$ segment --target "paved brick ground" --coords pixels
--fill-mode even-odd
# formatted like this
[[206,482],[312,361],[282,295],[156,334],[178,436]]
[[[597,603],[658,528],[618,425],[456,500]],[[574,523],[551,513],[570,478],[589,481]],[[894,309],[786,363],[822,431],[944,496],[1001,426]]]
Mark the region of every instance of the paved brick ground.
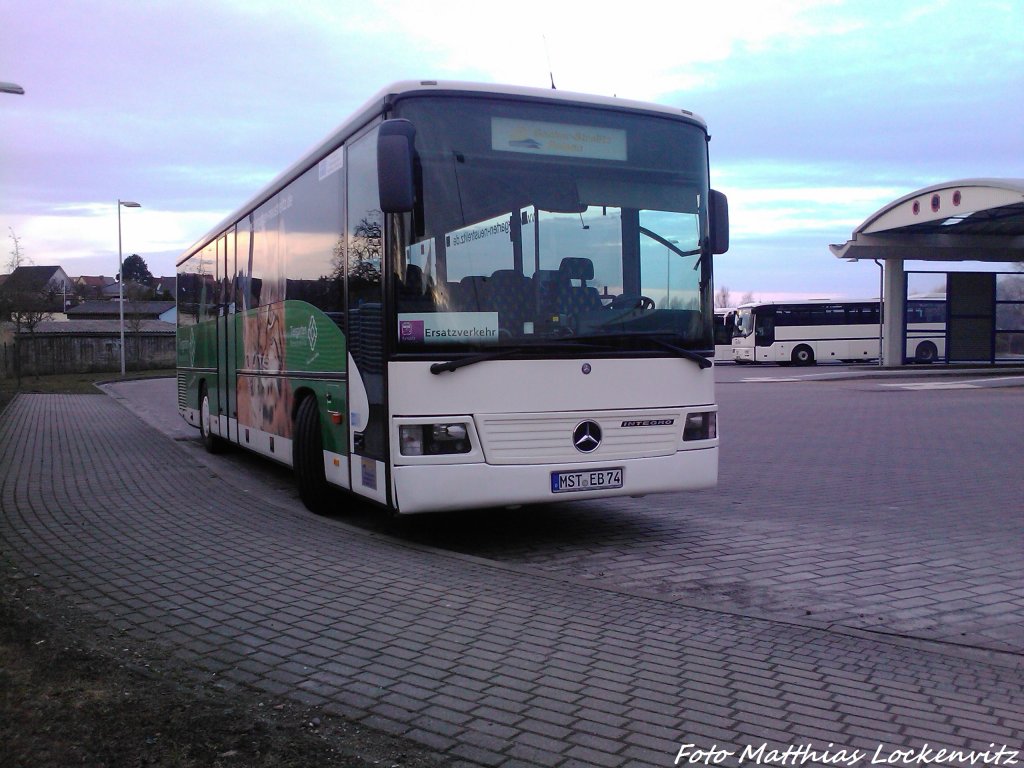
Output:
[[1024,387],[934,390],[894,389],[894,379],[743,384],[732,370],[718,388],[722,437],[720,487],[696,494],[563,505],[525,512],[454,516],[446,520],[407,520],[388,527],[402,537],[576,579],[621,587],[659,599],[752,615],[905,636],[1024,655],[1024,475],[1022,471]]
[[453,765],[671,766],[682,743],[739,750],[741,745],[830,744],[866,751],[929,745],[987,749],[991,743],[1022,749],[1024,672],[1019,664],[936,653],[862,637],[701,609],[529,572],[378,537],[224,483],[210,467],[106,397],[21,395],[0,418],[0,542],[12,560],[49,588],[133,638],[157,641],[227,685],[248,685],[319,704],[374,727],[406,736],[450,758]]

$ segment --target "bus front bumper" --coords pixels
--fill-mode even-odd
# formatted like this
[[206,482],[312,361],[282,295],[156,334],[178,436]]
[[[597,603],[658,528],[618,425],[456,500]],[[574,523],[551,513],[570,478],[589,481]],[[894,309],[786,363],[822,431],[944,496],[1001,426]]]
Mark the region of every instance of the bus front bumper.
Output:
[[[670,456],[602,462],[550,465],[489,465],[485,463],[399,466],[392,471],[399,514],[408,514],[509,506],[708,489],[718,484],[718,450],[716,446],[678,451]],[[622,487],[552,492],[552,472],[589,474],[590,472],[621,469]]]
[[754,352],[754,348],[737,347],[733,347],[732,353],[734,361],[739,362],[755,362]]

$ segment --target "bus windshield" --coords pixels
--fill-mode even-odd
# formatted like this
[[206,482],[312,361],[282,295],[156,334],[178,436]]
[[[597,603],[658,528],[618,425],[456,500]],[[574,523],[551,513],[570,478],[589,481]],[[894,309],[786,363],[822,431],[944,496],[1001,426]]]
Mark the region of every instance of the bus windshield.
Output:
[[754,313],[752,309],[747,308],[743,308],[738,310],[736,314],[734,336],[741,337],[747,337],[753,332],[754,318]]
[[547,346],[558,336],[614,340],[614,349],[664,352],[664,341],[689,350],[712,350],[711,261],[704,253],[708,193],[706,143],[702,127],[685,121],[633,113],[527,102],[417,96],[398,102],[395,115],[410,120],[416,128],[416,154],[422,181],[419,209],[407,219],[392,258],[398,351],[405,352],[478,353],[482,351]]

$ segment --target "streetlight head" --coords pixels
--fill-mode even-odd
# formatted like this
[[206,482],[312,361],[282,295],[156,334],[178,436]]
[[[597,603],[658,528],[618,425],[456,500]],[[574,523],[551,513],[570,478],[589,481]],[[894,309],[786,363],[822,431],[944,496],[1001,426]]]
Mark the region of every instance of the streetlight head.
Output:
[[119,204],[124,207],[137,208],[141,207],[141,203],[130,201],[120,201],[119,199]]
[[25,91],[20,85],[8,82],[0,82],[0,92],[5,93],[9,93],[19,95],[24,95]]

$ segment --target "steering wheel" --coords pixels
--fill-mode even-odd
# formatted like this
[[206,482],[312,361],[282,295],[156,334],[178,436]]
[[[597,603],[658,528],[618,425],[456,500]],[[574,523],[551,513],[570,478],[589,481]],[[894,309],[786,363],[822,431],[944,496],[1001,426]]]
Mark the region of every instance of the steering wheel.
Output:
[[610,308],[615,309],[629,309],[652,310],[655,308],[655,302],[650,298],[646,296],[634,294],[623,294],[615,297],[611,302]]

